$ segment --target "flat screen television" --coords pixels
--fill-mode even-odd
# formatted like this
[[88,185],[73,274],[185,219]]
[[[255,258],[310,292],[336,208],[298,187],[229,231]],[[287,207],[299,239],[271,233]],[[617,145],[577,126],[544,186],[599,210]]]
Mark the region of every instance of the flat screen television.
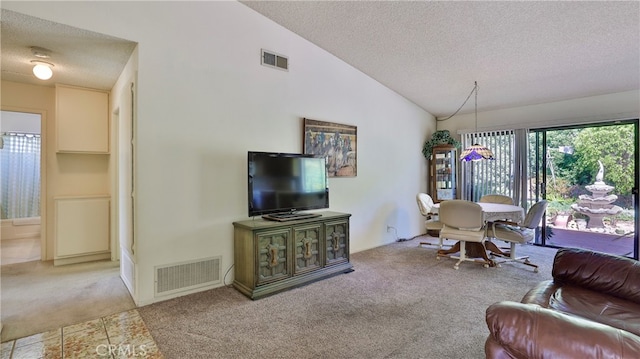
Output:
[[259,152],[249,151],[248,156],[248,213],[250,217],[260,215],[269,219],[278,219],[301,217],[305,215],[296,212],[307,210],[329,208],[329,195],[327,165],[325,157],[302,154]]

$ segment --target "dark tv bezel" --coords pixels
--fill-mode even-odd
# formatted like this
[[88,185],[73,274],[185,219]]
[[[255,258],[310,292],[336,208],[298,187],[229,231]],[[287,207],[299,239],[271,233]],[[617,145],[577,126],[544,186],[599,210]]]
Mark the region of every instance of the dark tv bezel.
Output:
[[[309,154],[289,153],[254,151],[248,151],[247,158],[247,194],[248,216],[251,217],[277,213],[293,213],[301,211],[320,209],[325,209],[329,208],[329,180],[326,157],[319,155]],[[313,158],[325,159],[325,187],[326,199],[323,205],[299,207],[290,207],[265,210],[252,210],[252,202],[253,182],[250,173],[250,164],[252,159],[252,155],[257,155],[277,157]]]

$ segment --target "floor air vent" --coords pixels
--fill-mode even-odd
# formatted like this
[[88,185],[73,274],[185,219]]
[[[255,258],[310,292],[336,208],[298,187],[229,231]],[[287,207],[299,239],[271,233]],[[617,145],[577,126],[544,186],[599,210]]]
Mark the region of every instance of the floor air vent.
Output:
[[283,70],[288,71],[288,58],[282,55],[275,53],[271,51],[262,49],[261,52],[261,64],[265,66],[271,67]]
[[196,288],[220,283],[220,257],[216,257],[207,259],[170,265],[161,267],[156,267],[155,289],[155,296],[161,296],[191,290]]

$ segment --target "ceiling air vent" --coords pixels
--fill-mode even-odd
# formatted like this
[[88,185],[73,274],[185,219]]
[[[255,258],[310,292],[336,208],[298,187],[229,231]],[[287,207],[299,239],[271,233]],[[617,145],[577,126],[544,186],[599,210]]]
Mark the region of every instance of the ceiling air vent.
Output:
[[288,58],[284,56],[271,51],[262,49],[261,52],[261,63],[262,65],[287,71],[288,71]]

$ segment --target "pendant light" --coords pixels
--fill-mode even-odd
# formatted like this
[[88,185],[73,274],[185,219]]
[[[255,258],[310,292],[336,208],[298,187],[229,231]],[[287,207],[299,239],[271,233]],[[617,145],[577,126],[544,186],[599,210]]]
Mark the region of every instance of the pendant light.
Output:
[[[478,161],[484,159],[492,160],[494,159],[492,151],[488,148],[482,145],[476,143],[468,147],[461,153],[460,158],[461,161]],[[474,89],[471,91],[475,92],[475,131],[477,134],[477,99],[478,87],[477,82],[474,82]]]

